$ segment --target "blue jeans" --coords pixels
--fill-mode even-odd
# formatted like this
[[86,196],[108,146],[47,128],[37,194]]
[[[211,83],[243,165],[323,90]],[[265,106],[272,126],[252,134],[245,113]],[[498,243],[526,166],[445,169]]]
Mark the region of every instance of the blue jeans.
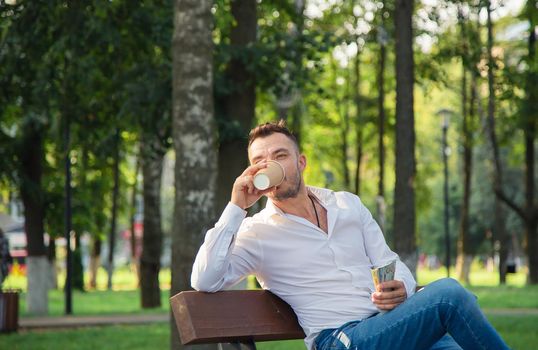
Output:
[[482,313],[476,301],[476,297],[460,285],[456,280],[446,278],[431,283],[391,311],[377,314],[364,320],[348,322],[337,329],[327,329],[321,332],[316,339],[315,344],[317,350],[348,350],[418,349],[470,349],[474,350],[485,349],[500,350],[509,348]]

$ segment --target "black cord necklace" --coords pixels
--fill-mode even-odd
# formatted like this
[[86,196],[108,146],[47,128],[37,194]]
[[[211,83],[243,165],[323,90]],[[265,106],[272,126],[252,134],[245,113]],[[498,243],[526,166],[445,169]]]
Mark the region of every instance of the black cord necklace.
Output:
[[318,214],[314,201],[311,195],[308,196],[310,199],[315,212],[317,223],[318,228],[321,228],[320,225]]

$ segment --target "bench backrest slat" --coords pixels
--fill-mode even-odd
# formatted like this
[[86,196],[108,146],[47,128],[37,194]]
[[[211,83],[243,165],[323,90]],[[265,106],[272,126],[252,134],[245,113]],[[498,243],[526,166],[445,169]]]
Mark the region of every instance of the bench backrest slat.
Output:
[[305,338],[304,332],[299,325],[295,314],[289,305],[269,291],[257,290],[239,291],[235,290],[210,293],[191,291],[180,292],[170,299],[173,313],[183,345],[207,343],[278,340]]

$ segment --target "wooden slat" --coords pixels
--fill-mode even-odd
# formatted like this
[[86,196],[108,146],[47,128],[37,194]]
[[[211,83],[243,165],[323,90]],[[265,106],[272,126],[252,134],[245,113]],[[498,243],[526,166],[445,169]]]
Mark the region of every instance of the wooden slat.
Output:
[[272,293],[260,290],[242,291],[235,291],[211,293],[188,291],[178,293],[170,299],[172,309],[183,345],[207,343],[230,342],[251,340],[256,341],[279,340],[305,338],[304,332],[298,324],[296,316],[290,306]]

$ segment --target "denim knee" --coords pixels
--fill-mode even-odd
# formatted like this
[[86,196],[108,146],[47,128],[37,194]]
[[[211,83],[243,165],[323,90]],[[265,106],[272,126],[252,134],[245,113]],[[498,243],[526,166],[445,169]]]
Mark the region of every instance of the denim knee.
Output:
[[438,287],[440,294],[442,298],[448,301],[452,302],[457,305],[463,302],[473,302],[477,299],[456,280],[451,278],[444,278],[438,281]]

